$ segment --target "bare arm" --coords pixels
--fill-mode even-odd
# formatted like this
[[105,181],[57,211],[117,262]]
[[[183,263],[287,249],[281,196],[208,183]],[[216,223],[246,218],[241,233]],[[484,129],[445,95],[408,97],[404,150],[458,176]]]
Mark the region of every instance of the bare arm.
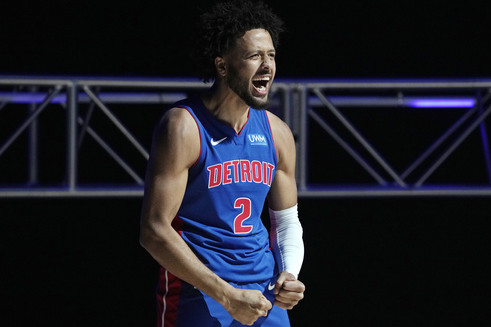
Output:
[[281,210],[289,208],[297,204],[297,190],[295,176],[296,153],[293,136],[289,128],[283,121],[273,114],[268,112],[268,116],[270,121],[271,126],[278,158],[277,170],[268,197],[268,204],[271,209],[276,210]]
[[[155,131],[150,160],[147,173],[141,223],[140,238],[142,246],[163,266],[177,276],[189,283],[203,290],[208,289],[212,293],[216,285],[201,285],[205,281],[213,280],[214,283],[221,284],[220,280],[205,267],[173,228],[171,224],[177,213],[183,198],[188,176],[188,170],[198,158],[199,152],[199,132],[190,114],[181,109],[171,109],[157,127]],[[200,275],[204,278],[195,278]]]
[[187,111],[179,108],[172,108],[163,118],[155,130],[151,153],[147,172],[140,228],[140,241],[142,245],[153,257],[157,262],[178,277],[199,289],[222,304],[235,319],[243,323],[253,323],[260,315],[265,315],[271,304],[264,298],[260,292],[244,292],[234,288],[210,270],[201,262],[171,225],[179,209],[184,195],[188,177],[188,171],[198,158],[200,149],[199,132],[195,121]]
[[[268,204],[271,209],[277,211],[283,210],[291,208],[297,204],[297,190],[295,176],[295,170],[296,156],[294,139],[289,127],[279,118],[268,112],[278,157],[277,169],[268,198]],[[275,289],[276,298],[274,304],[285,309],[292,309],[304,297],[305,285],[300,281],[290,272],[286,271],[282,271],[276,282]],[[303,256],[303,243],[301,243],[302,247],[302,258]]]

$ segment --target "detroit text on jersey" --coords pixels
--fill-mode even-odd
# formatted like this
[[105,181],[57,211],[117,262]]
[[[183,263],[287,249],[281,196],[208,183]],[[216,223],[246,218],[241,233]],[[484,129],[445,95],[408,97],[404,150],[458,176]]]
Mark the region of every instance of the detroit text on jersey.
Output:
[[233,183],[262,183],[271,187],[272,178],[275,166],[273,164],[266,162],[262,162],[255,160],[251,161],[247,160],[232,160],[212,165],[207,167],[209,173],[208,188],[216,187],[221,185],[225,185]]

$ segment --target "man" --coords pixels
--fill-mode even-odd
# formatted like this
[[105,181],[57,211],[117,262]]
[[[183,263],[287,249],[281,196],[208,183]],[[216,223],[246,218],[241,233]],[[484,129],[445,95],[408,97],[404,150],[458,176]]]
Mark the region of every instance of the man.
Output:
[[[268,106],[269,94],[275,74],[275,49],[283,22],[262,2],[237,1],[217,4],[211,11],[201,16],[199,39],[194,46],[201,57],[199,66],[203,80],[215,79],[212,88],[203,94],[179,102],[166,112],[155,129],[147,176],[141,221],[141,244],[162,266],[157,294],[158,304],[158,326],[240,326],[244,325],[285,327],[290,325],[286,309],[292,309],[303,297],[305,286],[297,278],[303,259],[302,229],[297,215],[297,194],[295,178],[295,147],[291,131],[278,117],[263,109]],[[267,196],[271,225],[270,236],[260,217]]]

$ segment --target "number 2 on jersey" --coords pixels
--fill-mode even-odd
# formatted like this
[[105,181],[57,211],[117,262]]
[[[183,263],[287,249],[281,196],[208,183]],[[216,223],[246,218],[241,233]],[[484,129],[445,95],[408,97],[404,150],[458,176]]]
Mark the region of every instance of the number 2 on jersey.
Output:
[[236,217],[234,221],[234,234],[244,234],[249,233],[253,229],[253,225],[243,225],[243,222],[251,216],[251,200],[248,198],[237,198],[234,204],[234,208],[242,209],[242,212],[238,215]]

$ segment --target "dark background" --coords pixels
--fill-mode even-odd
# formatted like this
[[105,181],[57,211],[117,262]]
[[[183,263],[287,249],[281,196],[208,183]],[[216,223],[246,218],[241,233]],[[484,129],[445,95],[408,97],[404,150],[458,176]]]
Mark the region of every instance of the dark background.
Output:
[[[306,298],[291,314],[293,326],[477,326],[490,321],[485,301],[489,296],[489,223],[491,205],[489,197],[449,197],[393,198],[355,198],[299,199],[299,205],[305,234],[306,256],[301,278],[307,286]],[[1,254],[2,326],[154,326],[154,293],[157,265],[138,244],[138,223],[141,198],[101,198],[62,199],[0,199]],[[489,59],[489,5],[482,2],[306,1],[297,2],[271,1],[271,5],[286,21],[288,30],[283,36],[278,52],[278,78],[489,78],[491,74]],[[0,75],[38,75],[142,77],[193,76],[186,54],[192,45],[187,41],[193,16],[212,1],[74,2],[49,1],[30,3],[2,2],[1,20]]]
[[[323,1],[304,0],[300,2],[268,1],[286,23],[287,31],[283,34],[278,52],[278,77],[335,78],[366,77],[370,78],[477,77],[489,77],[491,72],[488,56],[489,41],[491,34],[488,24],[490,4],[484,1],[446,2],[434,1]],[[139,2],[93,1],[72,2],[60,1],[7,1],[3,2],[0,24],[2,35],[0,57],[0,74],[14,74],[136,76],[192,76],[192,71],[187,59],[187,53],[193,45],[189,41],[191,28],[195,22],[193,18],[214,1],[143,1]]]
[[[299,204],[303,227],[306,250],[304,265],[299,277],[307,286],[306,297],[290,314],[293,326],[483,326],[489,324],[489,234],[489,198],[400,198],[374,199],[346,198],[315,200],[300,199]],[[141,199],[0,199],[1,215],[2,299],[2,326],[154,326],[155,312],[154,290],[157,277],[157,267],[153,260],[138,244],[138,221]]]

